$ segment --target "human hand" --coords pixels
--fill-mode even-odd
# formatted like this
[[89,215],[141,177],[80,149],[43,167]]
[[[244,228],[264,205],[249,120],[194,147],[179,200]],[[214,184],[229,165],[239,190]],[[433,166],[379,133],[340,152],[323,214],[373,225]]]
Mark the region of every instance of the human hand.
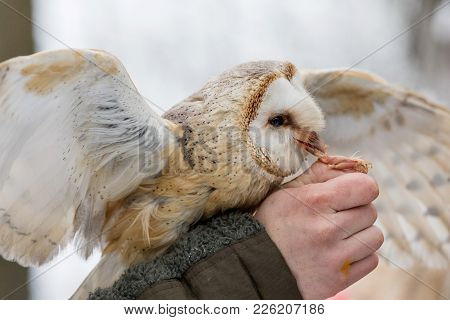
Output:
[[378,195],[378,186],[374,179],[362,173],[346,173],[330,168],[325,164],[316,162],[303,174],[266,198],[257,210],[256,218],[264,225],[269,236],[279,249],[296,280],[299,289],[305,299],[323,299],[331,297],[365,276],[378,266],[378,257],[374,252],[379,249],[384,240],[383,234],[374,224],[377,217],[377,212],[371,203]]

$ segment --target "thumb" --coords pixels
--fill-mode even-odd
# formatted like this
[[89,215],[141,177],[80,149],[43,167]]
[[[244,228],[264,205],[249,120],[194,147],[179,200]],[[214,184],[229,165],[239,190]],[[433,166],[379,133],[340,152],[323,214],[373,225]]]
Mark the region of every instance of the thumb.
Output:
[[299,176],[293,180],[283,185],[282,188],[294,188],[303,186],[307,184],[322,183],[337,177],[346,173],[344,171],[331,168],[326,164],[319,161],[314,162],[306,171]]

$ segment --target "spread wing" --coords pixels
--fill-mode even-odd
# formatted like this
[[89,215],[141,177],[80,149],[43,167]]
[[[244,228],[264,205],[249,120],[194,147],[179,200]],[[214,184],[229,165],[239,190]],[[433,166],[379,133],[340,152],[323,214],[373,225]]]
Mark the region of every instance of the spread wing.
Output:
[[0,64],[0,254],[7,259],[15,260],[23,265],[42,264],[51,258],[74,237],[81,251],[87,256],[101,241],[101,231],[107,202],[119,199],[135,189],[144,178],[151,178],[162,170],[171,145],[176,141],[171,130],[171,124],[157,115],[137,92],[125,69],[116,58],[102,51],[90,50],[59,50],[11,59]]
[[425,98],[413,92],[393,86],[372,75],[357,71],[336,71],[305,71],[302,75],[305,86],[324,111],[327,127],[323,135],[324,139],[330,148],[330,154],[341,154],[350,156],[357,152],[360,157],[373,163],[373,168],[370,173],[377,179],[380,187],[380,195],[375,204],[379,213],[379,223],[385,234],[385,244],[382,248],[384,255],[397,264],[407,267],[419,262],[428,267],[448,268],[450,256],[450,115],[450,109],[429,101]]

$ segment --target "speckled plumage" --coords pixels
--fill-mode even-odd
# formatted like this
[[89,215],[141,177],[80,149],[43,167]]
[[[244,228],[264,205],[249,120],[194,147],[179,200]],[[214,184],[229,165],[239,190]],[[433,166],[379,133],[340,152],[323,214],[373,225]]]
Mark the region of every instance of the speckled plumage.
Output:
[[[259,155],[255,152],[256,146],[250,141],[247,133],[249,124],[247,119],[253,117],[268,85],[274,80],[280,77],[291,77],[292,64],[265,62],[263,64],[251,63],[239,66],[210,81],[194,95],[176,105],[162,116],[181,127],[178,144],[161,176],[144,183],[124,200],[133,199],[128,205],[121,204],[118,208],[119,214],[110,214],[114,217],[123,215],[123,223],[115,223],[109,236],[106,252],[120,249],[128,256],[144,251],[147,258],[153,249],[157,253],[165,249],[193,224],[197,220],[231,208],[249,209],[258,204],[271,190],[281,184],[284,175],[278,172],[275,164],[268,161],[258,161]],[[137,219],[144,222],[139,224],[131,224]]]

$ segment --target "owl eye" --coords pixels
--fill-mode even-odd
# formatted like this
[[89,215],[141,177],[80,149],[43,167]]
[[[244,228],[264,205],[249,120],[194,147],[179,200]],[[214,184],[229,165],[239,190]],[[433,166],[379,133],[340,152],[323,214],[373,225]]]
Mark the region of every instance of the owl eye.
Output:
[[272,126],[276,127],[279,127],[283,125],[285,122],[285,118],[281,115],[277,116],[276,116],[270,119],[269,118],[269,122]]

